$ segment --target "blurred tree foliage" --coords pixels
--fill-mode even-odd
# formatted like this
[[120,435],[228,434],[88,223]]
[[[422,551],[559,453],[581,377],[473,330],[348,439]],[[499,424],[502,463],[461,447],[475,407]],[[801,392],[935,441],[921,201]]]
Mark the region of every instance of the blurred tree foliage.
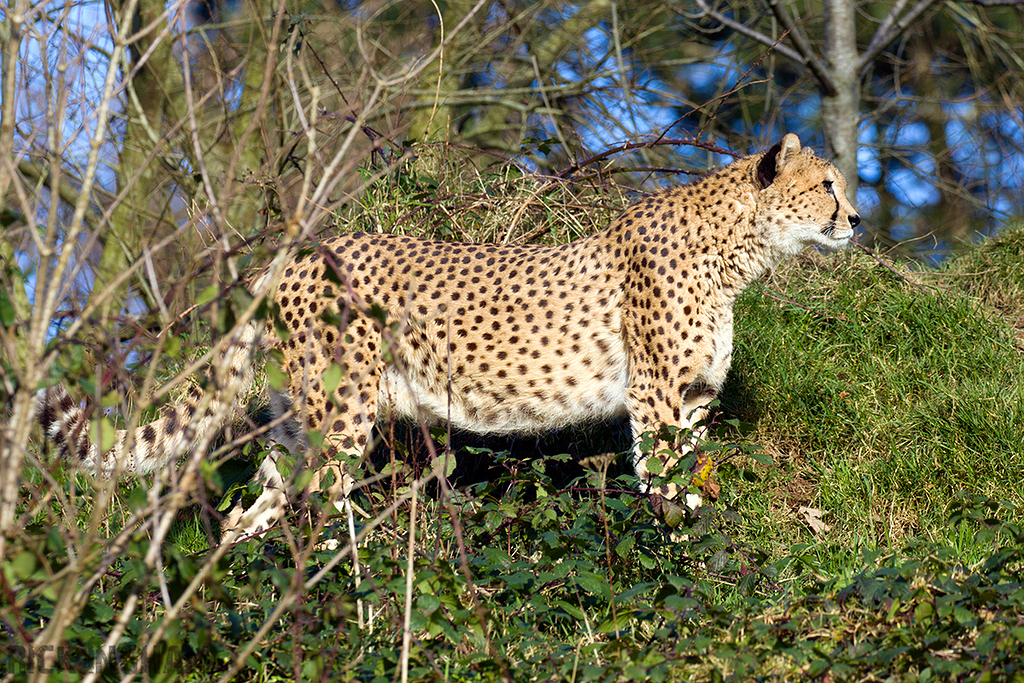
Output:
[[[354,198],[369,180],[411,156],[409,141],[439,140],[470,147],[481,165],[508,156],[562,178],[609,172],[639,186],[681,181],[679,173],[729,161],[728,153],[751,153],[791,130],[835,158],[857,186],[869,244],[896,245],[919,255],[945,250],[1020,213],[1024,181],[1024,10],[1019,2],[712,0],[686,2],[594,0],[424,1],[204,0],[168,5],[160,0],[67,1],[32,5],[21,1],[37,44],[50,48],[37,58],[7,12],[2,29],[22,41],[8,41],[4,65],[3,152],[20,163],[0,168],[0,188],[7,215],[47,216],[50,199],[61,196],[66,239],[82,259],[81,297],[116,315],[132,291],[133,306],[173,319],[221,269],[214,244],[226,234],[250,237],[276,224],[307,230],[322,216]],[[61,109],[59,91],[83,112],[110,112],[106,135],[88,146],[89,114]],[[48,137],[45,117],[54,114],[79,127],[79,135]],[[86,71],[110,72],[112,80],[69,76],[58,66],[58,53]],[[5,264],[29,244],[11,239],[2,244]],[[148,268],[127,272],[144,255]],[[70,18],[60,32],[52,16]]]
[[[719,58],[730,62],[734,72],[761,75],[768,81],[744,90],[714,114],[739,130],[761,123],[809,125],[823,133],[824,142],[850,176],[854,164],[842,165],[854,149],[862,190],[857,198],[868,217],[866,239],[889,247],[902,241],[907,252],[928,255],[998,227],[1008,215],[1020,215],[1024,186],[1020,175],[1024,145],[1024,80],[1024,3],[1013,1],[944,2],[937,0],[900,1],[890,3],[831,0],[790,3],[779,0],[714,2],[699,0],[702,16],[718,24],[724,44]],[[844,110],[829,108],[843,88],[850,89]]]

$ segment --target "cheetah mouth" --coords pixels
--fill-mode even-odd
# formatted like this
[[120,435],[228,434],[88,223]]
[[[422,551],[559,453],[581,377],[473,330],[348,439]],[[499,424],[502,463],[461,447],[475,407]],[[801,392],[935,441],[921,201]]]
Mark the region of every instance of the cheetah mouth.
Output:
[[849,228],[839,235],[836,234],[837,222],[834,218],[826,224],[821,230],[821,234],[830,240],[844,244],[850,240],[854,233],[853,229]]

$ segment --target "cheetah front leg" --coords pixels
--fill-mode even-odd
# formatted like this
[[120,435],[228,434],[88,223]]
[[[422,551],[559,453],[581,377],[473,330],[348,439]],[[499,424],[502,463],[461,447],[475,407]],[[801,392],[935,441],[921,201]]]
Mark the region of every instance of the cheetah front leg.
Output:
[[[722,334],[718,343],[710,345],[713,352],[710,364],[706,370],[703,380],[689,385],[682,394],[682,405],[680,411],[680,426],[691,431],[691,437],[681,450],[681,455],[686,455],[698,449],[699,444],[705,440],[709,426],[706,421],[709,413],[708,405],[715,400],[725,383],[731,362],[732,350],[731,342],[732,322],[731,310],[722,315],[721,326]],[[699,489],[703,488],[712,473],[714,464],[709,454],[698,451],[691,484]],[[701,495],[687,493],[686,504],[691,509],[695,509],[703,503]]]
[[[713,469],[713,462],[709,455],[698,450],[700,443],[706,440],[708,425],[706,421],[709,413],[708,405],[717,397],[719,389],[702,384],[693,384],[683,394],[679,425],[685,431],[689,431],[691,437],[680,445],[677,451],[679,459],[697,450],[696,462],[692,470],[691,485],[699,489],[703,488]],[[686,493],[685,498],[686,504],[692,511],[704,503],[701,496],[695,493]]]
[[[675,483],[666,482],[654,489],[651,484],[655,476],[660,476],[693,451],[703,434],[703,427],[690,432],[690,438],[679,437],[685,441],[667,444],[656,439],[650,452],[644,452],[641,447],[641,439],[645,433],[657,433],[660,428],[673,423],[651,416],[631,417],[631,425],[634,438],[634,448],[633,463],[635,474],[641,481],[642,490],[649,493],[656,493],[667,499],[683,501],[689,509],[694,510],[703,503],[700,494],[690,492]],[[698,453],[698,461],[695,467],[692,481],[695,486],[702,486],[711,465],[710,460],[702,457]],[[653,474],[649,465],[652,457],[659,460],[658,475]],[[699,422],[706,414],[706,408],[699,408],[693,423]],[[683,430],[692,429],[692,424],[682,424]],[[663,451],[672,451],[672,455],[666,457]]]
[[[650,457],[659,459],[659,472],[665,472],[696,449],[706,432],[706,425],[702,424],[707,417],[709,404],[717,396],[718,388],[697,382],[677,386],[674,382],[664,380],[665,374],[635,358],[628,402],[634,445],[634,469],[647,491],[657,493],[665,498],[684,502],[692,511],[703,503],[700,495],[686,490],[675,483],[667,482],[654,489],[650,485],[655,475],[651,472]],[[665,426],[679,426],[682,432],[674,443],[665,444],[655,439],[651,453],[641,451],[641,437],[647,432],[656,432]],[[691,483],[698,487],[702,486],[710,472],[712,462],[699,452]],[[673,454],[667,457],[664,451],[668,451]]]

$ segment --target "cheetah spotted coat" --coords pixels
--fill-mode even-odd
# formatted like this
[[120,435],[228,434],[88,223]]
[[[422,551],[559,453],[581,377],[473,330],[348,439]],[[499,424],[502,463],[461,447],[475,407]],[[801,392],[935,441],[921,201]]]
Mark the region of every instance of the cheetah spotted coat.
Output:
[[[330,237],[288,265],[274,285],[273,297],[287,334],[253,323],[236,330],[211,370],[213,390],[194,389],[186,401],[133,433],[119,432],[115,446],[103,454],[89,441],[83,412],[60,386],[40,393],[39,416],[47,434],[65,454],[92,472],[149,471],[181,456],[220,428],[232,409],[235,395],[251,381],[253,352],[260,344],[279,351],[290,386],[271,396],[275,414],[286,417],[273,436],[291,450],[308,450],[307,432],[319,432],[327,462],[318,474],[332,471],[331,499],[341,501],[353,483],[338,462],[338,454],[363,455],[371,442],[373,425],[385,414],[450,423],[473,432],[501,434],[545,431],[575,423],[628,415],[634,437],[663,425],[693,426],[724,383],[731,359],[734,301],[743,288],[782,260],[811,245],[840,249],[861,220],[845,196],[846,182],[838,170],[788,135],[766,153],[744,158],[694,183],[657,192],[628,209],[604,231],[562,246],[459,244],[380,234],[349,234]],[[249,531],[265,528],[283,510],[285,484],[269,457],[262,470],[266,491],[243,519],[237,512],[230,525]],[[642,453],[633,460],[642,482],[651,479]],[[340,381],[330,382],[334,365],[341,367]]]

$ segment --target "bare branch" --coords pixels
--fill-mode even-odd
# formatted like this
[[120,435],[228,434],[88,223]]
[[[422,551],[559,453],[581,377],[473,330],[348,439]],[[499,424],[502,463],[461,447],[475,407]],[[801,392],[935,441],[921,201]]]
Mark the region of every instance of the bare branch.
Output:
[[[782,38],[774,39],[739,22],[711,8],[705,0],[697,0],[697,5],[705,15],[724,26],[768,47],[785,57],[808,68],[828,94],[836,92],[836,85],[827,67],[814,52],[806,38],[785,9],[777,0],[769,0],[769,4],[783,28],[784,33]],[[787,34],[796,46],[795,50],[780,42]]]
[[798,51],[804,58],[806,64],[826,92],[826,94],[833,95],[838,91],[838,87],[832,74],[825,63],[821,61],[815,53],[806,37],[784,7],[780,4],[779,0],[768,0],[768,4],[785,31],[789,34]]
[[711,8],[705,0],[697,0],[698,5],[703,13],[710,18],[728,28],[755,41],[767,46],[779,54],[802,65],[807,65],[807,60],[800,54],[791,48],[781,43],[779,39],[774,39],[746,26]]
[[905,2],[898,3],[893,9],[880,26],[868,47],[859,57],[857,71],[862,74],[879,54],[891,43],[897,38],[925,12],[941,1],[939,0],[921,0],[912,9],[898,19],[894,18],[895,12],[903,6]]
[[691,146],[723,155],[733,155],[730,151],[720,147],[706,143],[702,143],[695,140],[690,140],[663,138],[643,142],[623,144],[606,150],[569,166],[556,174],[557,178],[566,178],[582,167],[592,164],[619,153],[634,150],[666,145],[671,146]]
[[[60,199],[72,207],[76,205],[80,198],[80,192],[70,183],[61,176],[55,189],[52,186],[50,170],[23,158],[18,163],[18,170],[23,176],[41,184],[51,183],[51,191],[56,189],[59,194]],[[97,216],[88,211],[83,214],[83,219],[90,228],[94,229],[98,227]],[[66,170],[61,175],[69,175]]]
[[[910,0],[897,0],[879,26],[876,31],[875,37],[886,34],[890,29],[896,20],[905,9]],[[871,44],[874,45],[874,37]],[[869,45],[869,50],[871,49]]]

